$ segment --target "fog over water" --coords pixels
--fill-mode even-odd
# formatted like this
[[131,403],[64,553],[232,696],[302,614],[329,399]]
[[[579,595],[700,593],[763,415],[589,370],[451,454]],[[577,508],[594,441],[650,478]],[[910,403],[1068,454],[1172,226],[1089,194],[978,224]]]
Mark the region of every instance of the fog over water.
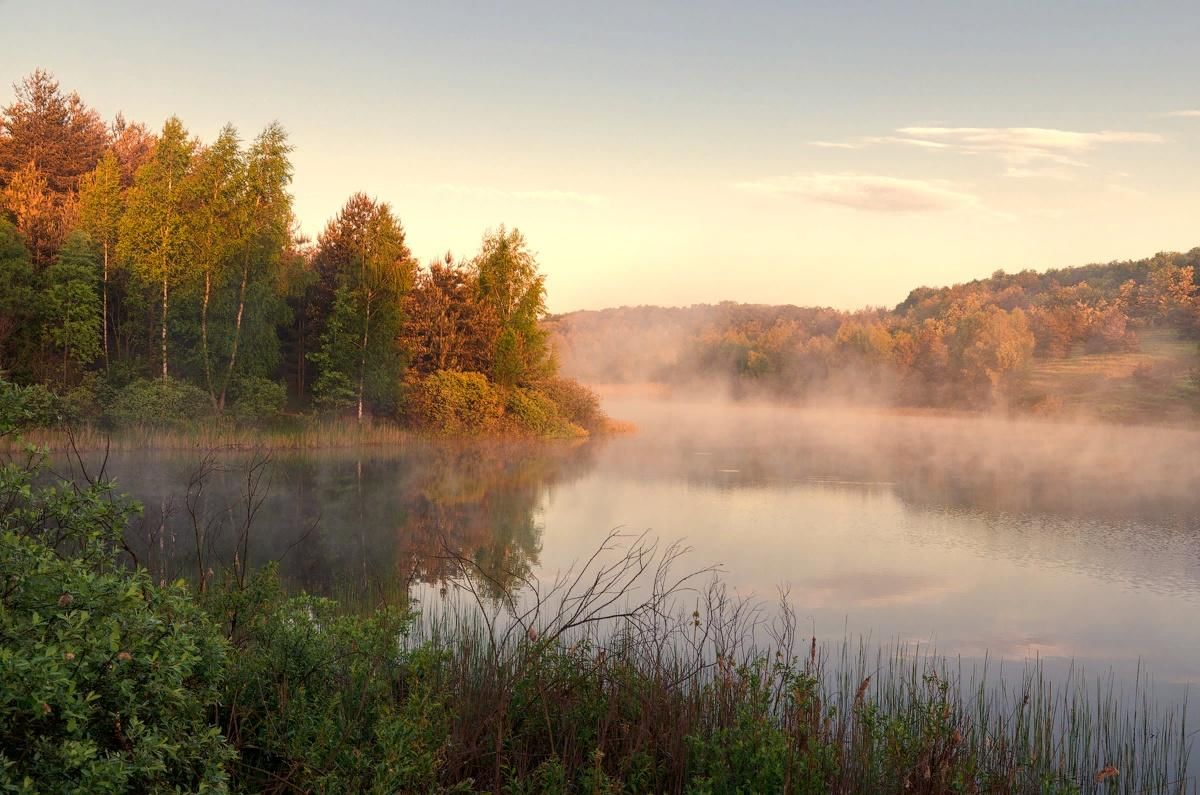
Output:
[[[665,542],[681,539],[692,548],[682,564],[699,568],[717,563],[730,590],[771,601],[785,587],[805,630],[834,641],[848,633],[934,646],[943,654],[1066,661],[1125,675],[1141,665],[1167,688],[1200,679],[1200,433],[1190,430],[1072,424],[980,417],[791,408],[768,405],[611,398],[606,403],[612,415],[636,422],[638,432],[584,443],[415,442],[405,447],[275,454],[269,491],[251,536],[251,565],[276,558],[291,585],[329,594],[360,587],[381,592],[411,579],[439,584],[454,572],[443,557],[442,540],[503,582],[530,572],[547,580],[590,553],[610,529],[649,530]],[[200,453],[138,453],[113,454],[108,471],[147,506],[134,543],[144,561],[167,577],[195,571],[185,485]],[[195,506],[213,522],[213,560],[229,556],[242,500],[246,454],[227,453]]]

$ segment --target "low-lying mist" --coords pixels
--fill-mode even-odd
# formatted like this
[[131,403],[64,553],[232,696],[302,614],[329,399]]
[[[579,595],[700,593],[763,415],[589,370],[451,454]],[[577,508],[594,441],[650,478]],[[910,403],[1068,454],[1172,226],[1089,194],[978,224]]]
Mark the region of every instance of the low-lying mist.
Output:
[[[925,489],[953,502],[955,491],[969,492],[972,504],[984,503],[1001,510],[1060,510],[1115,517],[1146,512],[1188,515],[1200,512],[1200,431],[1170,427],[1136,426],[982,413],[942,413],[816,402],[801,406],[781,403],[713,397],[685,398],[664,394],[635,396],[627,390],[604,390],[606,408],[612,415],[637,425],[636,454],[627,455],[629,467],[654,472],[685,448],[695,468],[747,485],[781,479],[837,477],[894,483],[901,492]],[[713,467],[708,459],[718,456],[722,465]]]

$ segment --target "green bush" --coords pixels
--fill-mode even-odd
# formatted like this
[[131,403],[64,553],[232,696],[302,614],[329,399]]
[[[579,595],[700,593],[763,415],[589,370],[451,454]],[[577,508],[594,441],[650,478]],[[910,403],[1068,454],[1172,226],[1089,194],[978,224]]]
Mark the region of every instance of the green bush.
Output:
[[235,395],[231,408],[233,414],[238,422],[249,424],[267,423],[277,418],[286,405],[287,393],[285,386],[268,379],[256,377],[249,377],[239,380],[235,386]]
[[234,726],[230,739],[240,752],[233,771],[236,789],[253,793],[283,787],[289,791],[386,793],[432,791],[437,783],[441,756],[448,734],[449,718],[429,673],[432,660],[422,651],[402,655],[398,640],[409,624],[409,614],[384,608],[367,617],[345,614],[330,600],[308,597],[286,597],[272,568],[253,577],[244,588],[219,589],[207,598],[212,614],[224,617],[235,649],[221,705],[220,725]]
[[208,723],[206,707],[216,700],[224,662],[225,644],[182,585],[156,588],[145,571],[94,571],[83,559],[63,558],[34,539],[7,532],[0,536],[0,569],[5,572],[5,594],[0,611],[0,790],[85,793],[127,791],[167,792],[222,789],[232,752],[217,728]]
[[[156,587],[145,570],[128,570],[117,559],[119,544],[133,505],[112,495],[107,484],[34,486],[43,473],[37,457],[29,466],[8,462],[0,467],[0,636],[0,791],[85,793],[127,791],[162,792],[222,790],[232,752],[206,712],[218,697],[227,646],[183,585]],[[11,395],[3,396],[1,415],[13,414]],[[0,433],[11,432],[11,425],[0,423]]]
[[563,416],[555,402],[545,395],[532,389],[515,387],[508,390],[505,403],[506,418],[511,429],[519,433],[545,437],[564,438],[586,436],[587,432]]
[[574,379],[557,377],[538,382],[537,389],[555,403],[564,418],[592,433],[604,432],[610,420],[601,407],[599,396],[592,390]]
[[415,383],[411,389],[408,404],[408,418],[415,426],[446,434],[480,434],[500,428],[505,406],[503,395],[483,374],[474,372],[438,371]]
[[23,386],[0,379],[0,424],[6,431],[36,428],[53,427],[61,422],[63,413],[61,401],[42,384]]
[[106,413],[107,420],[117,427],[149,426],[154,427],[177,427],[186,426],[212,413],[211,399],[203,390],[187,382],[170,379],[138,379],[117,391]]

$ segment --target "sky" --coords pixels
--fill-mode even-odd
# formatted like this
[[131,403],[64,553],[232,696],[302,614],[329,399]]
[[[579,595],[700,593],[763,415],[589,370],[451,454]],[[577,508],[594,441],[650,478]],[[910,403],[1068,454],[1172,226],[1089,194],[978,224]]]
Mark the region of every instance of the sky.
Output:
[[295,209],[303,229],[314,237],[355,190],[392,203],[419,258],[473,254],[484,231],[502,224],[522,230],[546,275],[550,311],[638,304],[684,305],[725,300],[850,307],[895,305],[915,286],[961,282],[991,274],[1141,257],[1200,246],[1200,8],[1189,2],[854,2],[577,2],[439,3],[263,1],[223,2],[0,0],[0,77],[11,83],[41,66],[108,118],[119,111],[156,129],[172,113],[206,142],[228,121],[249,139],[272,120],[284,124],[295,147]]

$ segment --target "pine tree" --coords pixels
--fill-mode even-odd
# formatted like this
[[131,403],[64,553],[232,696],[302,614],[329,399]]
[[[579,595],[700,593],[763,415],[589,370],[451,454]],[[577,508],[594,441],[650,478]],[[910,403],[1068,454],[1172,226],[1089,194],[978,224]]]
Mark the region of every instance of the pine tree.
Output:
[[74,232],[65,242],[55,262],[44,272],[41,307],[44,333],[51,345],[61,353],[63,386],[71,386],[71,363],[79,366],[91,363],[100,353],[101,306],[96,287],[97,258],[92,241],[83,232]]
[[404,230],[388,206],[360,193],[353,195],[321,236],[317,258],[319,273],[333,283],[333,303],[319,349],[310,358],[320,371],[315,387],[318,401],[330,405],[352,400],[358,420],[362,421],[368,403],[380,408],[389,408],[403,369],[402,351],[398,343],[401,320],[401,301],[412,285],[416,268],[405,240]]

